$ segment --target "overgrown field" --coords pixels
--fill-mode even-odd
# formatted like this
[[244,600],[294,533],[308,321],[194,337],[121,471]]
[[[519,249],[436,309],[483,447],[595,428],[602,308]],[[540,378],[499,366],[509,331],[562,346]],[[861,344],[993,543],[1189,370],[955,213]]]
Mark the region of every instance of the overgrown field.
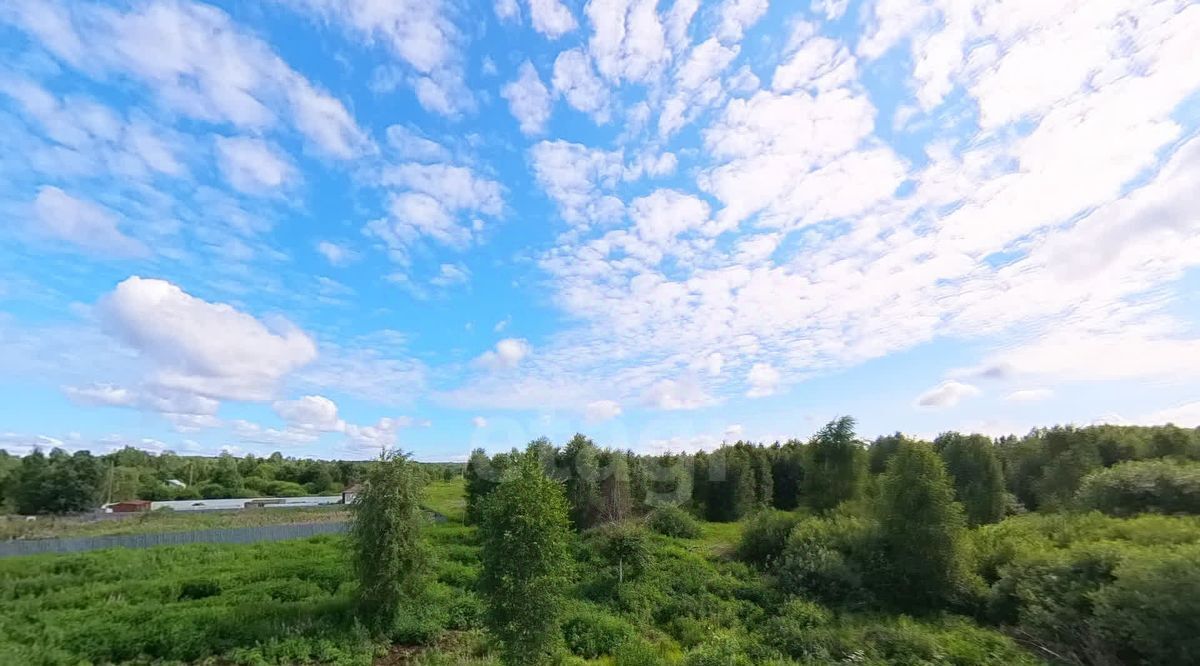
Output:
[[70,516],[63,517],[41,516],[31,522],[21,517],[0,517],[0,540],[131,534],[261,526],[266,525],[348,521],[350,515],[343,504],[315,507],[277,508],[222,511],[179,511],[157,510],[126,517],[94,520]]
[[[1195,588],[1200,561],[1200,518],[1145,515],[1129,519],[1087,514],[1017,516],[970,532],[972,574],[979,582],[977,602],[958,611],[905,615],[871,599],[886,591],[873,587],[861,521],[845,510],[820,519],[801,511],[758,515],[743,523],[699,522],[681,511],[655,512],[645,519],[646,557],[617,568],[607,553],[605,527],[583,532],[573,540],[573,583],[561,625],[562,663],[611,664],[617,666],[795,664],[1030,664],[1086,661],[1087,654],[1066,654],[1071,647],[1107,641],[1126,651],[1127,663],[1185,663],[1197,648],[1200,626],[1179,624],[1200,591]],[[425,527],[433,558],[433,581],[386,636],[374,636],[355,621],[354,581],[342,536],[244,546],[202,545],[0,560],[0,664],[156,663],[221,664],[499,664],[498,645],[483,628],[484,603],[476,589],[482,566],[475,527],[463,526],[462,481],[431,483],[424,503],[450,520]]]
[[[29,665],[125,662],[272,664],[318,663],[368,664],[373,662],[439,664],[496,663],[495,649],[482,630],[482,602],[474,590],[480,564],[474,529],[461,525],[461,483],[433,484],[427,496],[429,506],[451,517],[449,521],[426,528],[434,556],[436,581],[386,640],[373,639],[354,619],[352,577],[341,536],[247,546],[199,545],[141,550],[110,550],[70,556],[41,556],[0,561],[0,663]],[[758,571],[731,559],[741,525],[702,523],[698,538],[652,537],[649,562],[620,583],[587,534],[576,544],[576,586],[562,628],[566,648],[581,661],[623,664],[738,664],[784,654],[775,646],[798,640],[832,657],[871,661],[900,656],[946,663],[1034,663],[1034,659],[1002,635],[954,618],[913,619],[835,612],[779,596]]]

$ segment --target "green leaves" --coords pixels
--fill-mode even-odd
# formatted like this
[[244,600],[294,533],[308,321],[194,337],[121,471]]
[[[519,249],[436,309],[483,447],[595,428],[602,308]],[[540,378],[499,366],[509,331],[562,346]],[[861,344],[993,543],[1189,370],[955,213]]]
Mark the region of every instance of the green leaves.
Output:
[[360,611],[367,623],[379,630],[390,628],[403,601],[417,596],[424,588],[429,562],[428,550],[421,533],[425,517],[420,505],[422,476],[403,453],[392,453],[371,466],[354,502],[351,507],[354,519],[349,535],[353,565],[359,581]]

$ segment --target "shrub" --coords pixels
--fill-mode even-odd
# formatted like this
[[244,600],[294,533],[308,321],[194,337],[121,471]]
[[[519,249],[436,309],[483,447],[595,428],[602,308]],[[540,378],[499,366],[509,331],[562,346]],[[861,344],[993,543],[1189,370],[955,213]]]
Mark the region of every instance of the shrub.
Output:
[[421,537],[424,515],[421,507],[421,479],[414,464],[403,454],[393,453],[371,466],[361,490],[352,505],[353,521],[348,535],[352,562],[359,581],[358,595],[361,611],[368,622],[378,629],[386,628],[395,619],[402,603],[419,595],[424,589],[429,562],[428,546]]
[[178,596],[179,600],[198,599],[202,599],[219,595],[222,590],[221,586],[217,581],[208,579],[195,579],[186,581],[181,584]]
[[571,535],[567,515],[567,503],[562,485],[545,475],[536,448],[532,447],[517,459],[507,478],[483,500],[480,529],[483,570],[480,582],[488,604],[486,617],[488,628],[501,642],[506,663],[537,663],[554,652],[559,638],[558,621],[571,573],[570,550]]
[[677,506],[663,506],[656,509],[649,514],[647,522],[650,529],[665,536],[681,538],[696,538],[700,536],[701,530],[699,522],[687,511]]
[[807,596],[830,603],[846,606],[858,606],[869,602],[870,596],[864,585],[864,575],[875,569],[879,551],[877,526],[868,520],[836,512],[831,518],[811,518],[800,520],[789,536],[783,555],[775,568],[776,581],[780,589],[786,593]]
[[632,625],[620,618],[595,608],[581,607],[566,614],[562,626],[562,631],[565,643],[572,654],[591,659],[604,655],[612,654],[618,646],[634,637],[636,632]]
[[764,511],[757,514],[750,520],[743,531],[737,550],[738,558],[758,567],[769,567],[782,557],[790,534],[799,521],[799,517],[791,513]]
[[828,610],[817,604],[801,599],[792,599],[782,608],[780,615],[770,619],[763,628],[763,637],[766,644],[788,655],[799,658],[805,655],[812,640],[812,630],[829,624],[832,618]]
[[1098,591],[1093,597],[1098,631],[1126,662],[1141,661],[1145,663],[1166,664],[1195,663],[1200,656],[1200,547],[1190,546],[1176,549],[1169,553],[1130,558],[1118,565],[1115,572],[1116,580]]
[[638,525],[625,523],[610,523],[594,530],[589,535],[597,551],[616,574],[618,585],[622,585],[627,577],[634,578],[641,574],[650,563],[649,540],[647,532]]
[[1146,512],[1173,514],[1200,514],[1200,463],[1179,463],[1163,460],[1146,460],[1125,462],[1093,473],[1084,479],[1075,499],[1076,505],[1083,510],[1097,510],[1109,515],[1125,516]]
[[660,666],[665,661],[653,644],[639,637],[635,637],[621,643],[613,652],[613,661],[615,666]]
[[684,660],[684,666],[752,666],[752,661],[745,653],[740,641],[731,634],[723,632],[718,634],[713,638],[687,653]]

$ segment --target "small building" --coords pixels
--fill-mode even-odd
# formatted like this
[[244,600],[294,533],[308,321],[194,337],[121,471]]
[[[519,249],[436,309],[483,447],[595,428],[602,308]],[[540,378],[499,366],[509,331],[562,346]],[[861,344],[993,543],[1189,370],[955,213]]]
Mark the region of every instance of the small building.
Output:
[[359,491],[360,487],[359,485],[354,485],[342,491],[342,503],[348,505],[353,503]]
[[285,504],[285,500],[282,498],[262,498],[258,499],[253,499],[245,502],[243,508],[247,509],[264,508],[268,506]]
[[115,513],[122,513],[145,512],[150,511],[151,507],[151,501],[136,499],[126,501],[116,502],[108,505],[108,511]]

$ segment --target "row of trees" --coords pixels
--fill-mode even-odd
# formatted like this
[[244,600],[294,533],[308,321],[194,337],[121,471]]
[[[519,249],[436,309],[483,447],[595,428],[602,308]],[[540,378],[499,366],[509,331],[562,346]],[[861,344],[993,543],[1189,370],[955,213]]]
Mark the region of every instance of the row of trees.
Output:
[[[766,446],[739,441],[710,452],[648,456],[600,448],[588,438],[578,434],[561,449],[542,439],[532,444],[547,475],[564,483],[572,526],[581,530],[665,505],[684,505],[709,521],[734,522],[763,508],[790,510],[803,506],[823,514],[846,501],[876,496],[891,458],[914,440],[898,433],[866,442],[856,437],[853,418],[843,417],[828,423],[807,442],[796,440]],[[995,523],[1008,514],[1030,510],[1068,508],[1088,475],[1127,461],[1153,459],[1200,460],[1200,438],[1195,430],[1168,427],[1060,427],[1036,430],[1022,438],[1007,437],[994,440],[983,435],[946,432],[927,445],[944,463],[957,502],[961,503],[968,526]],[[476,449],[466,466],[468,522],[480,521],[481,501],[494,489],[513,460],[525,454],[516,451],[489,456]]]
[[[484,498],[477,497],[473,509],[479,528],[483,569],[479,584],[486,601],[485,624],[500,642],[505,663],[518,664],[542,663],[554,647],[572,567],[570,519],[564,484],[545,475],[545,442],[535,442],[523,453],[515,452],[500,459],[503,470]],[[418,608],[427,585],[430,567],[429,550],[421,535],[424,519],[420,504],[421,487],[426,478],[406,456],[392,453],[371,466],[352,509],[355,519],[350,535],[352,557],[359,580],[359,611],[366,624],[381,632],[389,629],[406,603]]]
[[[112,453],[97,456],[83,450],[72,454],[54,448],[48,454],[38,450],[19,458],[0,450],[0,508],[22,514],[56,514],[89,511],[107,502],[140,499],[156,501],[253,497],[290,497],[338,493],[361,480],[364,464],[360,462],[286,458],[279,451],[266,457],[249,455],[239,458],[226,453],[216,457],[182,456],[171,453],[155,455],[128,446]],[[451,478],[461,475],[462,464],[421,465],[423,472],[440,478]]]

